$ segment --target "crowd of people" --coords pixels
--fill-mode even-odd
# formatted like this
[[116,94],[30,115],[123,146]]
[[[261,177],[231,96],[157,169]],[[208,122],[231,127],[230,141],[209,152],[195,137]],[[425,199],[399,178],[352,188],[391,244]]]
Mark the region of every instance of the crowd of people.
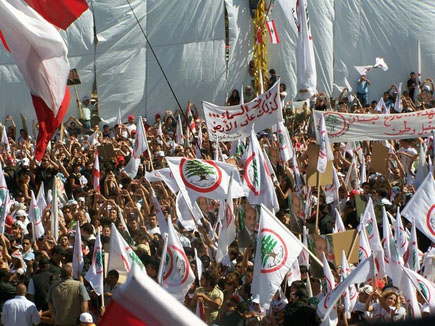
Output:
[[[177,120],[180,114],[184,131],[187,127],[187,117],[179,110],[156,114],[154,119],[143,119],[150,150],[143,153],[137,175],[131,179],[123,170],[131,158],[139,118],[130,114],[127,122],[110,126],[104,123],[91,125],[90,98],[83,98],[84,113],[79,118],[71,117],[64,123],[63,135],[57,134],[40,163],[33,158],[35,143],[26,128],[17,133],[13,117],[7,116],[3,126],[7,132],[8,144],[2,139],[0,160],[12,204],[4,222],[4,230],[0,237],[0,296],[1,322],[6,325],[52,324],[57,325],[94,325],[104,313],[101,299],[83,277],[91,263],[94,244],[98,232],[107,253],[113,222],[146,267],[147,274],[156,281],[164,244],[150,192],[155,192],[166,219],[171,219],[179,235],[194,272],[198,275],[194,252],[195,248],[203,266],[202,277],[195,280],[183,303],[195,313],[198,301],[205,306],[205,322],[210,325],[232,326],[281,325],[321,325],[315,307],[325,294],[322,272],[315,271],[314,261],[308,266],[300,265],[300,279],[288,284],[286,278],[273,299],[269,309],[261,307],[251,291],[254,268],[255,247],[259,217],[258,208],[243,198],[234,200],[237,231],[236,241],[231,244],[228,255],[220,264],[215,261],[219,231],[216,226],[219,221],[219,202],[205,197],[198,198],[198,205],[203,214],[202,225],[188,230],[177,215],[176,198],[165,183],[147,181],[146,172],[168,167],[165,157],[178,156],[213,160],[218,145],[224,160],[237,166],[241,174],[244,168],[243,155],[248,141],[235,151],[232,142],[210,142],[206,125],[197,109],[191,107],[196,124],[196,134],[184,138],[183,143],[176,143]],[[338,210],[347,230],[355,230],[359,224],[358,208],[371,198],[374,203],[378,225],[382,231],[382,208],[394,215],[411,199],[417,189],[414,183],[420,148],[424,148],[428,158],[432,153],[432,140],[420,138],[391,140],[386,145],[390,148],[388,171],[384,174],[373,171],[370,166],[373,142],[363,140],[359,146],[365,160],[365,181],[360,173],[348,181],[346,177],[357,149],[341,142],[333,145],[334,163],[340,182],[339,201],[329,202],[325,200],[325,188],[308,187],[304,181],[309,163],[307,148],[316,141],[312,128],[311,112],[307,105],[303,110],[296,110],[288,100],[285,85],[281,85],[280,92],[283,103],[284,124],[288,128],[296,157],[296,162],[282,162],[277,136],[271,128],[258,133],[259,142],[268,155],[273,168],[272,175],[280,209],[275,214],[295,235],[302,235],[304,225],[312,236],[333,234]],[[394,321],[412,318],[400,285],[385,276],[373,283],[359,284],[358,301],[349,317],[338,304],[339,325],[347,325],[376,320]],[[311,99],[311,109],[356,113],[377,114],[377,101],[369,102],[368,78],[363,76],[357,87],[358,94],[351,94],[345,87],[338,98],[329,98],[324,94],[315,94]],[[51,225],[52,212],[51,201],[56,194],[47,195],[47,205],[41,215],[45,234],[37,240],[28,216],[33,193],[37,194],[42,186],[48,194],[57,175],[64,187],[59,204],[59,234],[53,235]],[[405,112],[434,108],[432,79],[421,81],[412,73],[401,99]],[[75,279],[71,264],[74,252],[75,228],[79,224],[85,261],[82,275]],[[104,300],[106,308],[121,282],[119,271],[106,269]],[[422,260],[433,265],[433,244],[422,234],[418,232],[418,245],[424,256]],[[388,113],[393,114],[398,88],[394,85],[383,94]],[[93,188],[93,166],[98,148],[100,175],[100,189]],[[235,90],[228,99],[227,105],[240,104],[240,93]],[[422,316],[434,314],[419,294]],[[338,284],[340,267],[331,260],[329,264]],[[255,97],[249,85],[243,97],[246,102]],[[298,186],[294,170],[299,169],[303,184]],[[195,140],[201,132],[203,145],[199,149]],[[0,189],[1,201],[5,202],[5,189]],[[411,224],[403,218],[403,224],[410,230]],[[270,81],[276,78],[276,72],[272,69]],[[417,87],[420,95],[414,96]]]

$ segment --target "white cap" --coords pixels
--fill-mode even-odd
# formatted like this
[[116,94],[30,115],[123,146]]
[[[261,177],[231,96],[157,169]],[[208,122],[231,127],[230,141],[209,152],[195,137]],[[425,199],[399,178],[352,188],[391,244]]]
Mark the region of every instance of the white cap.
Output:
[[17,211],[15,216],[20,217],[27,216],[27,213],[23,210],[21,209]]
[[80,316],[79,321],[81,322],[88,323],[92,323],[93,321],[92,315],[86,312],[85,313],[81,313]]

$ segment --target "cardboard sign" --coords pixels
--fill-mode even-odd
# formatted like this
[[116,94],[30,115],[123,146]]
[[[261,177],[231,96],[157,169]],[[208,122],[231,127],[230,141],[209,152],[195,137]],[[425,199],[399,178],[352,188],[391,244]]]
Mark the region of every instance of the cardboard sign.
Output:
[[[318,173],[317,168],[317,164],[319,148],[320,146],[312,143],[308,145],[307,153],[308,155],[307,179],[308,186],[313,187],[317,186],[317,177]],[[327,165],[325,172],[320,174],[319,185],[331,185],[333,182],[333,170],[332,168],[333,162],[328,160]]]
[[116,158],[116,154],[115,152],[112,144],[103,144],[99,146],[98,147],[98,154],[100,159],[109,161]]
[[378,143],[373,143],[372,146],[372,153],[370,165],[369,169],[372,171],[378,172],[384,174],[386,177],[388,174],[388,168],[387,161],[388,157],[389,149],[383,145]]

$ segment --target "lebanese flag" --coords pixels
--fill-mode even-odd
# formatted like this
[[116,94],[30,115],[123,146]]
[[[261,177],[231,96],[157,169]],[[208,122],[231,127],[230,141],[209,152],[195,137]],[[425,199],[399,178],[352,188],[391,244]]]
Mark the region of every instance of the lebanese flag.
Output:
[[93,168],[93,188],[96,189],[100,190],[100,171],[99,160],[98,151],[95,151],[95,158]]
[[189,101],[186,113],[188,126],[188,130],[193,134],[197,133],[196,132],[196,124],[193,115],[191,111],[191,105],[190,101]]
[[279,38],[277,33],[276,28],[274,21],[275,20],[270,20],[272,21],[267,21],[266,24],[268,31],[271,43],[274,44],[278,44],[280,43]]
[[64,30],[66,30],[82,13],[86,11],[89,7],[86,0],[58,0],[54,1],[50,0],[25,0],[27,3],[29,5],[35,10],[46,20],[52,24]]
[[[18,68],[31,91],[32,99],[39,125],[39,131],[35,154],[36,160],[41,161],[48,143],[58,128],[67,110],[70,97],[66,84],[69,73],[70,67],[67,57],[68,50],[58,30],[37,12],[22,0],[1,0],[0,5],[0,28],[9,49],[16,62]],[[53,8],[50,3],[49,11]]]
[[99,323],[100,326],[116,326],[120,325],[137,326],[166,326],[170,325],[185,326],[197,325],[198,326],[206,326],[206,324],[187,308],[179,302],[170,294],[164,290],[161,286],[148,276],[141,272],[140,268],[134,264],[126,282],[115,291],[105,313]]

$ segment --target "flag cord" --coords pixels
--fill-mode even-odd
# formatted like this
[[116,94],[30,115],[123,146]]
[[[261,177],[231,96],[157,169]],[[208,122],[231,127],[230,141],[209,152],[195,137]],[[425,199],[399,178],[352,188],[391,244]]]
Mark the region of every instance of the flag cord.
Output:
[[[131,5],[130,0],[126,0],[132,13],[147,43],[161,71],[176,102],[178,107],[183,115],[184,119],[186,119],[185,113],[181,106],[179,101],[165,72],[147,36],[142,26]],[[193,137],[194,142],[200,151],[201,150],[195,137]],[[189,129],[193,135],[191,127],[188,122],[187,124]]]

